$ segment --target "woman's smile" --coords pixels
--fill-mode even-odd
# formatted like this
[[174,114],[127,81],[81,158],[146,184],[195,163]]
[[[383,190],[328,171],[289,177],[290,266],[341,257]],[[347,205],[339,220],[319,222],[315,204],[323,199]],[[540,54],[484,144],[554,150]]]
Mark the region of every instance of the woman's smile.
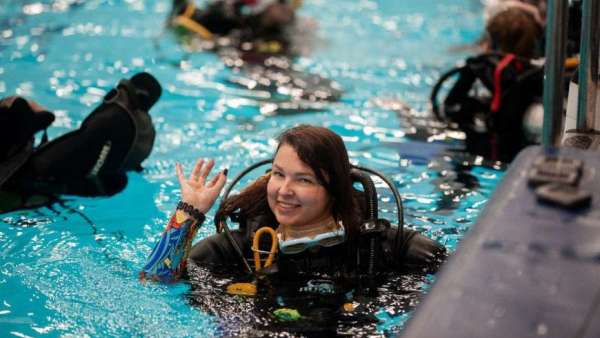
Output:
[[281,201],[277,201],[277,204],[276,204],[278,208],[283,210],[284,211],[289,211],[297,209],[298,208],[302,206],[300,204],[287,202]]

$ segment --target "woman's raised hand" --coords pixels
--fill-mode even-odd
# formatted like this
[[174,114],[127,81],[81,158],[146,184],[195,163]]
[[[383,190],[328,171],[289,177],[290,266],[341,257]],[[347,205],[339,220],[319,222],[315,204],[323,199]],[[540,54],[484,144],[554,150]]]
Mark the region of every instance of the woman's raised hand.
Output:
[[176,173],[180,184],[182,201],[192,205],[202,213],[206,213],[212,206],[219,195],[226,181],[227,169],[217,174],[208,182],[207,178],[214,165],[214,160],[205,161],[204,159],[199,159],[187,180],[184,176],[183,169],[180,163],[176,163]]

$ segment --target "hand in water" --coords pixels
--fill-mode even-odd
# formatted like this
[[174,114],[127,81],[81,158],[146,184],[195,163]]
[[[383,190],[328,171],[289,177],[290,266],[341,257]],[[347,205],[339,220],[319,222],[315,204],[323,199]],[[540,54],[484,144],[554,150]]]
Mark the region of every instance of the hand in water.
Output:
[[176,163],[176,173],[180,184],[182,201],[192,205],[202,213],[206,213],[212,206],[219,195],[226,181],[227,169],[214,176],[211,180],[207,182],[207,178],[214,165],[214,160],[205,161],[204,159],[199,159],[196,164],[188,179],[186,180],[183,173],[183,169],[180,163]]

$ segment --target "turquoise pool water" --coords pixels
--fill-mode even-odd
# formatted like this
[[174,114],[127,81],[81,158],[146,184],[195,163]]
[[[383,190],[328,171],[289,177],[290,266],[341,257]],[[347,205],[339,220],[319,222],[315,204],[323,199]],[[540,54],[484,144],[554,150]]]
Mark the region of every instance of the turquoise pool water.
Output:
[[[335,80],[345,89],[342,99],[311,113],[271,116],[260,113],[266,102],[258,100],[256,93],[232,85],[226,80],[234,74],[212,53],[189,53],[162,29],[171,1],[151,0],[33,1],[13,1],[0,10],[0,96],[18,94],[32,98],[57,113],[57,119],[49,132],[51,139],[76,127],[118,80],[145,69],[155,75],[163,86],[163,96],[151,111],[158,135],[152,155],[145,161],[143,173],[130,173],[127,188],[111,198],[66,197],[63,203],[48,207],[0,215],[0,331],[3,336],[215,336],[254,332],[245,329],[262,318],[251,314],[251,301],[221,295],[218,278],[204,295],[215,303],[199,307],[193,300],[201,295],[187,284],[141,286],[136,276],[175,204],[179,193],[173,167],[177,160],[189,168],[197,157],[216,158],[218,168],[229,168],[233,176],[248,165],[272,155],[274,138],[281,129],[303,122],[328,126],[343,136],[354,163],[378,169],[390,176],[404,197],[406,226],[422,230],[452,250],[476,219],[504,172],[500,167],[487,166],[462,154],[444,155],[439,151],[443,146],[459,142],[450,135],[435,133],[426,108],[429,91],[439,74],[467,54],[448,51],[477,39],[482,28],[481,9],[478,0],[369,1],[307,0],[299,15],[317,24],[311,39],[313,50],[295,61],[296,68]],[[339,330],[360,335],[389,335],[399,331],[432,278],[396,276],[381,287],[380,296],[367,306],[381,322],[358,328],[350,325]],[[380,203],[386,216],[395,217],[389,194],[382,189]],[[210,224],[200,229],[199,239],[215,230]],[[398,109],[400,100],[411,107],[410,111]]]

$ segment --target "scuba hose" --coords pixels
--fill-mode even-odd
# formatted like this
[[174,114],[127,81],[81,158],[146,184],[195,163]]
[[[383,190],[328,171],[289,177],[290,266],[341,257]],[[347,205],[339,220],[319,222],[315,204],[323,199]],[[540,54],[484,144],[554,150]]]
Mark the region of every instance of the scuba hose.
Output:
[[260,250],[259,245],[260,239],[263,234],[266,233],[271,236],[271,249],[267,252],[268,256],[264,264],[264,268],[269,267],[273,261],[278,248],[278,241],[276,231],[269,227],[263,227],[258,229],[255,235],[254,235],[252,248],[254,255],[255,271],[259,271],[262,269],[260,255],[263,251]]
[[431,92],[430,99],[432,110],[435,116],[439,121],[448,122],[445,115],[443,116],[441,115],[438,101],[437,97],[442,86],[449,78],[462,71],[467,66],[456,67],[451,69],[442,75],[438,81],[434,85]]
[[[486,65],[496,68],[496,63],[492,60],[496,57],[499,63],[507,54],[495,52],[491,53],[486,53],[473,57],[467,58],[466,63],[463,65],[455,67],[443,73],[433,87],[430,96],[430,101],[433,113],[439,121],[449,122],[447,117],[440,109],[440,105],[438,101],[438,96],[441,89],[445,82],[453,76],[469,68],[474,69],[483,69],[482,64],[487,61]],[[528,79],[536,74],[544,68],[538,65],[537,65],[529,59],[517,56],[515,56],[514,60],[533,66],[532,69],[526,70],[519,76],[518,80],[523,81]],[[571,68],[576,67],[578,60],[577,58],[570,58],[565,61],[565,68]],[[476,78],[481,78],[483,74],[478,74],[474,70],[473,72]],[[478,67],[474,67],[473,65],[478,65]],[[493,87],[491,91],[493,92]]]
[[[218,232],[224,231],[226,237],[243,263],[243,265],[247,271],[251,274],[253,273],[252,269],[246,260],[238,244],[234,239],[232,235],[225,219],[218,221],[215,217],[215,223]],[[224,194],[222,200],[226,200],[228,197],[231,191],[238,181],[247,174],[253,170],[261,166],[272,162],[272,159],[267,159],[259,162],[247,168],[237,175],[226,189]]]
[[[472,57],[467,58],[465,64],[453,68],[443,73],[433,87],[430,96],[430,102],[432,107],[432,111],[437,119],[444,122],[449,122],[447,116],[441,112],[439,103],[437,99],[440,91],[444,83],[454,75],[468,69],[474,69],[472,65],[478,65],[477,70],[486,68],[484,63],[495,68],[496,63],[493,58],[502,59],[505,53],[492,52],[482,54]],[[531,62],[527,59],[516,57],[520,61],[529,63]],[[478,74],[474,71],[475,78],[479,78],[481,74]]]
[[[255,272],[259,272],[263,268],[267,268],[272,264],[278,248],[278,241],[276,231],[269,227],[259,228],[253,238],[252,249],[254,257]],[[256,280],[252,282],[238,282],[227,285],[226,292],[232,295],[253,296],[257,295],[257,285]],[[260,239],[266,232],[271,238],[271,247],[269,251],[261,251],[259,245]],[[261,261],[260,254],[267,252],[268,256],[263,267],[261,265]],[[250,273],[252,273],[250,268]]]
[[399,192],[393,183],[386,176],[379,172],[373,169],[356,165],[353,165],[353,167],[373,175],[377,176],[385,182],[388,186],[392,192],[394,196],[397,210],[398,224],[398,230],[396,234],[395,243],[397,247],[399,238],[404,238],[404,227],[403,206],[401,196]]
[[272,163],[273,159],[267,159],[256,163],[248,167],[240,173],[235,177],[233,179],[229,186],[226,189],[223,198],[223,200],[227,199],[230,193],[233,188],[241,179],[242,178],[250,172],[259,167],[269,163]]
[[[375,229],[378,216],[377,199],[377,194],[376,189],[371,179],[363,172],[354,168],[352,172],[362,185],[367,198],[368,205],[367,206],[367,213],[368,217],[367,221],[361,225],[361,230],[366,232],[371,228]],[[375,262],[376,236],[370,236],[369,241],[369,246],[368,267],[367,271],[369,276],[373,276]]]

